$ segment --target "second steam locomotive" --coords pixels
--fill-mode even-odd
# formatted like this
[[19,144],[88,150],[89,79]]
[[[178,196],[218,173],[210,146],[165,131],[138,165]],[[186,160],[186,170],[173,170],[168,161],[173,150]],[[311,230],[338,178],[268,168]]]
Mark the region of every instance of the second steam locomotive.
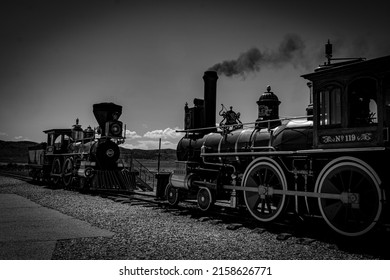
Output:
[[216,128],[216,86],[218,77],[216,72],[208,71],[204,73],[204,99],[194,99],[194,107],[185,106],[184,136],[178,144],[176,168],[171,175],[166,191],[167,198],[170,204],[175,205],[184,197],[195,196],[200,210],[207,210],[218,200],[229,200],[232,207],[245,206],[253,217],[262,222],[270,222],[279,219],[286,213],[293,213],[301,217],[322,217],[335,232],[345,236],[359,236],[370,232],[376,225],[388,223],[387,198],[389,194],[389,169],[384,163],[389,157],[390,93],[390,56],[370,60],[356,59],[331,63],[331,44],[326,47],[328,61],[313,72],[302,76],[309,81],[311,100],[304,117],[285,119],[279,117],[279,100],[269,86],[257,101],[258,115],[254,123],[242,124],[238,116],[232,109],[221,114],[226,121]]
[[123,127],[123,123],[119,119],[122,113],[122,106],[112,103],[101,103],[93,105],[93,113],[99,125],[97,131],[89,127],[84,130],[80,127],[78,119],[71,129],[52,129],[43,131],[47,134],[47,142],[34,147],[29,148],[29,162],[30,174],[33,179],[45,181],[55,185],[60,185],[66,188],[73,188],[83,190],[124,190],[128,191],[133,189],[135,185],[135,173],[130,170],[130,164],[120,158],[120,151],[119,144],[123,143],[125,139]]

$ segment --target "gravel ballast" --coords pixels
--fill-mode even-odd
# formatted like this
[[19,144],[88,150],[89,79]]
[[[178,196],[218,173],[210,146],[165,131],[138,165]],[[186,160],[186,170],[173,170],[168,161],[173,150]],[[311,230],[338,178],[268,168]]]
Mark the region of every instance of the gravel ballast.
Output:
[[226,224],[204,219],[195,219],[188,215],[174,215],[171,211],[158,207],[147,207],[115,202],[109,199],[60,189],[53,190],[42,186],[33,185],[19,180],[0,176],[0,193],[10,193],[19,195],[29,199],[43,206],[57,210],[65,214],[87,222],[94,226],[114,232],[113,238],[83,238],[57,241],[52,259],[91,260],[89,259],[120,260],[125,259],[132,260],[153,259],[176,260],[256,260],[260,259],[275,260],[309,260],[335,259],[352,260],[375,259],[375,256],[350,253],[339,249],[335,245],[319,241],[302,242],[298,237],[289,236],[280,240],[280,235],[259,229],[252,229],[245,227],[239,227],[234,230],[228,230]]

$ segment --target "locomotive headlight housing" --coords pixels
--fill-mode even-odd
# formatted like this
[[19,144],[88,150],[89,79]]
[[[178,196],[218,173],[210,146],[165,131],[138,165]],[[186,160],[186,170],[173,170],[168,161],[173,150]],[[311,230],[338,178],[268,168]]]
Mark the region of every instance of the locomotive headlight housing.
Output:
[[118,135],[119,132],[120,134],[121,128],[117,123],[114,124],[112,124],[110,128],[110,132],[115,135]]
[[110,121],[106,123],[106,132],[107,136],[116,137],[121,137],[122,135],[122,129],[123,125],[121,121]]

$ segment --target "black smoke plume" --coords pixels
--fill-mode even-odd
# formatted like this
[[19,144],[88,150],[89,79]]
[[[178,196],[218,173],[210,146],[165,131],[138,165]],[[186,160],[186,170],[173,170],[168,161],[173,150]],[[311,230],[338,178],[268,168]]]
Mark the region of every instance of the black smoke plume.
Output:
[[287,63],[292,63],[295,67],[299,64],[304,64],[303,59],[303,52],[305,45],[302,39],[297,35],[288,33],[278,47],[277,51],[266,51],[262,52],[256,48],[252,48],[242,54],[235,60],[227,60],[216,64],[207,70],[217,71],[220,76],[222,74],[228,77],[235,75],[240,75],[245,78],[248,73],[260,71],[261,67],[265,65],[275,67],[280,67]]

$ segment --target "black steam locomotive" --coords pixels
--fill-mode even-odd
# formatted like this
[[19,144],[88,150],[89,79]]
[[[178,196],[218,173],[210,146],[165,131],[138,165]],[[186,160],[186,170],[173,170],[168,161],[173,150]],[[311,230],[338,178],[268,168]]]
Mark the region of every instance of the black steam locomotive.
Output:
[[232,207],[245,206],[254,218],[262,222],[272,222],[290,213],[303,217],[322,217],[333,230],[344,236],[359,236],[369,232],[378,225],[388,224],[389,169],[386,163],[389,158],[390,94],[390,56],[367,60],[361,58],[332,62],[331,44],[327,43],[326,50],[328,61],[313,72],[302,76],[309,81],[310,103],[304,117],[284,119],[279,117],[279,100],[269,87],[258,99],[258,116],[255,122],[242,124],[239,120],[239,115],[231,109],[221,113],[226,121],[216,128],[216,84],[218,77],[216,72],[208,71],[204,73],[204,100],[195,99],[192,109],[185,105],[184,136],[178,144],[176,169],[171,175],[166,191],[167,198],[170,204],[175,205],[184,197],[196,197],[199,208],[206,211],[218,200],[229,200]]
[[109,189],[132,190],[134,186],[135,174],[129,171],[129,164],[120,158],[120,150],[118,145],[124,142],[125,138],[122,122],[118,120],[122,113],[122,107],[113,103],[101,103],[93,105],[93,113],[99,125],[98,129],[95,130],[90,127],[84,130],[80,127],[78,119],[71,129],[52,129],[43,131],[47,134],[47,143],[43,143],[34,147],[29,148],[29,161],[30,175],[33,179],[38,181],[42,180],[56,185],[60,185],[66,188],[74,188],[82,190],[98,190]]

